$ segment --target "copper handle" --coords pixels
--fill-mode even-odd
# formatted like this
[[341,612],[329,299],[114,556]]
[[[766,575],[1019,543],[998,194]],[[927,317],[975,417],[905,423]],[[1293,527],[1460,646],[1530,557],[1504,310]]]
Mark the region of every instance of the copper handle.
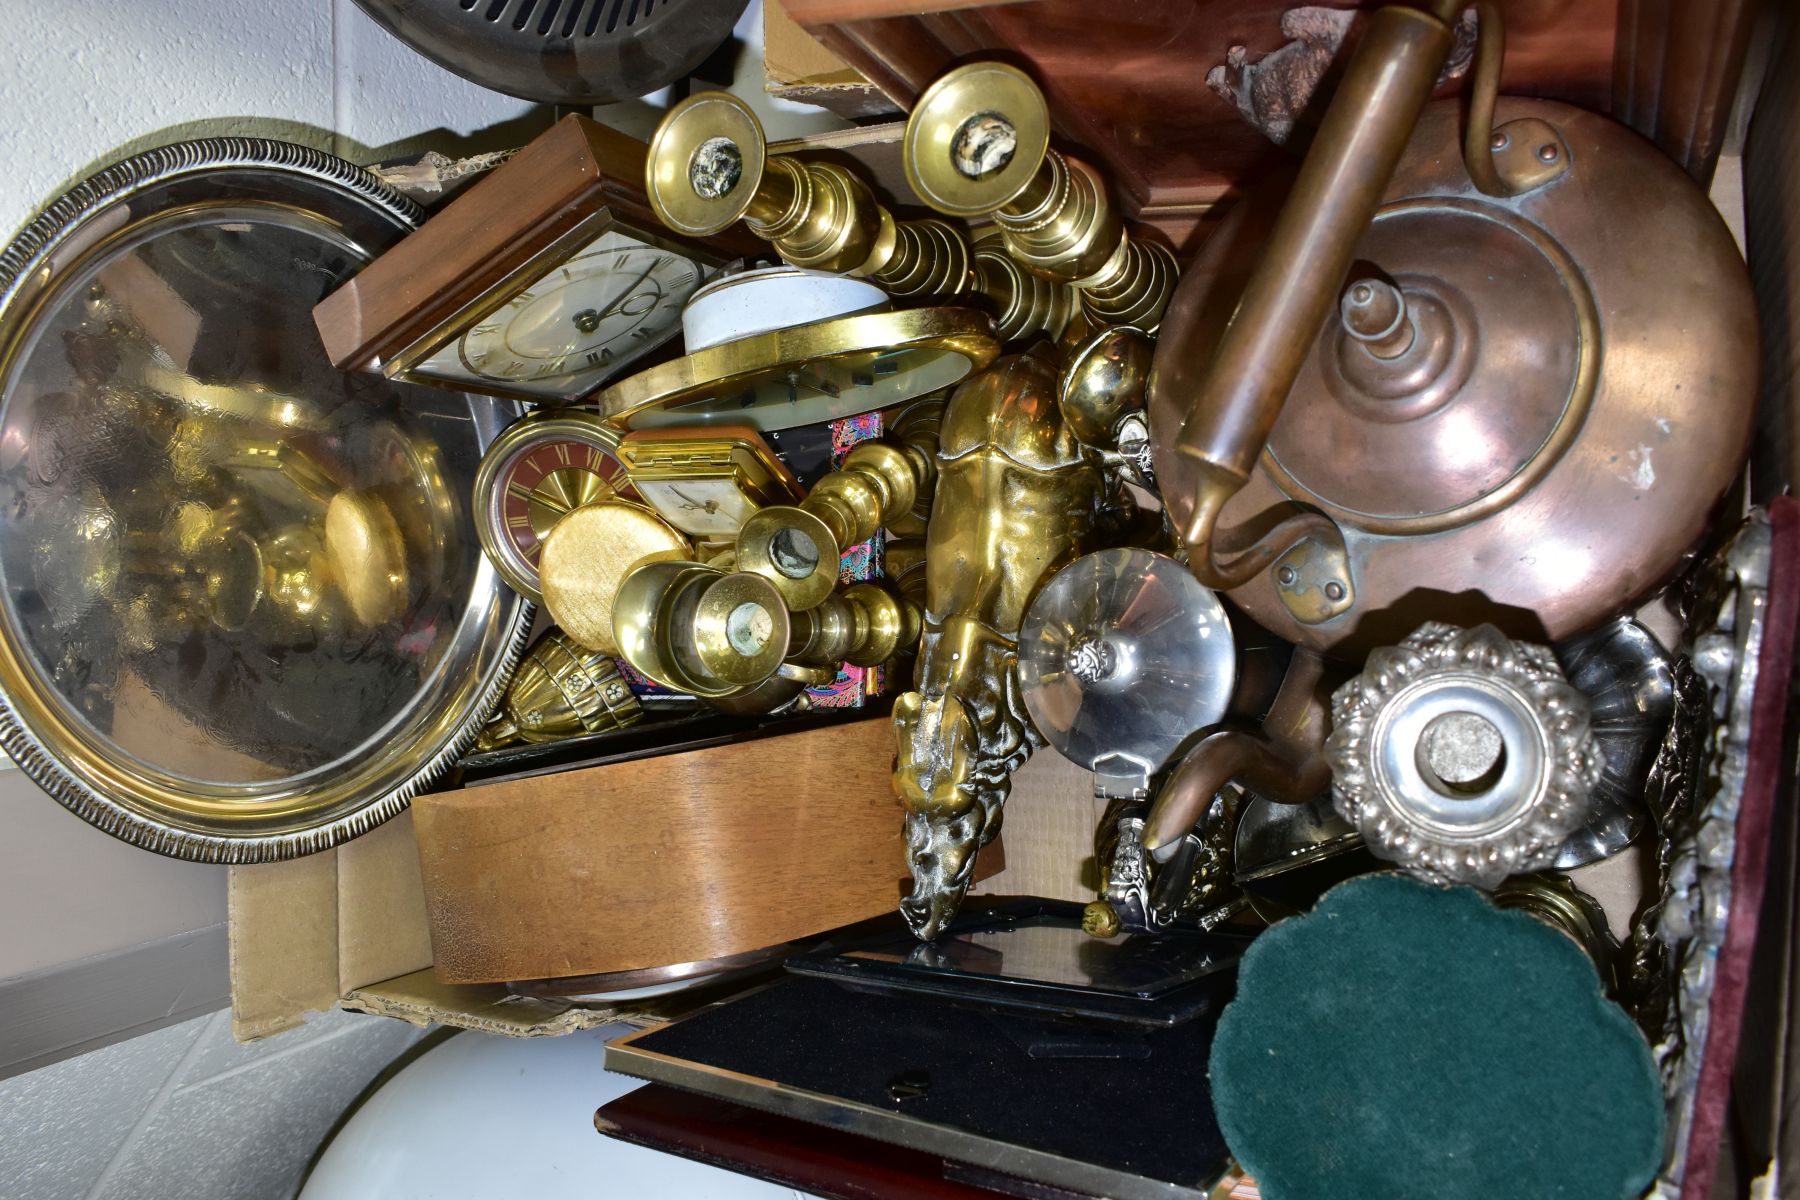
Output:
[[[1247,483],[1302,365],[1334,307],[1357,244],[1374,217],[1412,131],[1453,46],[1452,23],[1468,0],[1427,0],[1424,8],[1393,5],[1376,11],[1318,131],[1260,261],[1223,336],[1177,440],[1177,450],[1196,466],[1194,506],[1186,536],[1193,573],[1211,588],[1228,589],[1242,585],[1294,545],[1310,537],[1342,550],[1342,533],[1328,517],[1307,512],[1285,520],[1257,539],[1216,528],[1225,503]],[[1236,558],[1222,563],[1219,555],[1236,552]]]
[[1234,779],[1275,802],[1295,804],[1308,802],[1331,783],[1331,774],[1321,751],[1330,728],[1330,689],[1325,661],[1313,651],[1297,648],[1259,733],[1225,729],[1208,735],[1186,755],[1156,796],[1147,815],[1142,837],[1142,847],[1160,860],[1206,815],[1217,792]]
[[1465,167],[1477,189],[1490,197],[1508,197],[1515,191],[1503,180],[1494,158],[1493,121],[1504,54],[1503,25],[1498,5],[1490,0],[1481,0],[1475,6],[1479,19],[1476,58],[1471,86],[1464,142]]

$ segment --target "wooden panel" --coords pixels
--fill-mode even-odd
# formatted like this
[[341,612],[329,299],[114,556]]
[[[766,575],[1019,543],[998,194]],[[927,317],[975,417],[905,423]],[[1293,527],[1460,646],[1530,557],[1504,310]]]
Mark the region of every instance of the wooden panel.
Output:
[[[936,0],[784,0],[795,20],[889,94],[908,104],[941,72],[963,58],[993,54],[1019,63],[1045,87],[1059,132],[1072,147],[1085,147],[1111,174],[1128,214],[1180,231],[1179,215],[1193,216],[1231,190],[1263,174],[1286,157],[1205,84],[1205,76],[1236,45],[1246,46],[1252,61],[1282,45],[1280,14],[1295,4],[1276,0],[1135,0],[1128,4],[1097,5],[1088,0],[1043,0],[964,7],[944,13]],[[1604,110],[1611,92],[1617,0],[1513,0],[1505,5],[1508,33],[1503,88],[1510,93],[1552,98]]]
[[1712,179],[1759,6],[1750,0],[1621,0],[1612,112],[1621,120],[1655,142],[1703,185]]
[[905,872],[901,811],[888,779],[896,748],[890,719],[881,718],[669,756],[419,797],[413,807],[430,917],[436,971],[446,983],[467,983],[550,978],[714,959],[767,947],[893,910]]

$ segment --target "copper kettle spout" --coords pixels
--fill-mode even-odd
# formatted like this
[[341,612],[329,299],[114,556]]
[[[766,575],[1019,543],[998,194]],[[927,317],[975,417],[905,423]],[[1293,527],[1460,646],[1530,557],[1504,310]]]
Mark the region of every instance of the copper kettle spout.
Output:
[[1142,841],[1144,848],[1160,860],[1173,851],[1208,810],[1217,791],[1235,780],[1274,801],[1299,804],[1315,797],[1331,783],[1330,768],[1321,754],[1330,724],[1330,691],[1325,662],[1317,653],[1297,648],[1280,688],[1259,733],[1226,729],[1209,735],[1187,754],[1157,795],[1146,820]]
[[[1346,558],[1342,533],[1329,517],[1313,512],[1296,513],[1259,537],[1218,528],[1221,511],[1250,477],[1304,361],[1326,320],[1352,261],[1355,247],[1377,211],[1397,163],[1453,45],[1452,24],[1466,0],[1431,0],[1421,7],[1393,5],[1377,10],[1333,100],[1239,306],[1224,333],[1198,395],[1189,409],[1175,448],[1196,470],[1192,514],[1184,533],[1194,574],[1210,587],[1227,590],[1240,586],[1302,542],[1311,539],[1336,558]],[[1347,609],[1353,597],[1345,585],[1325,617]]]

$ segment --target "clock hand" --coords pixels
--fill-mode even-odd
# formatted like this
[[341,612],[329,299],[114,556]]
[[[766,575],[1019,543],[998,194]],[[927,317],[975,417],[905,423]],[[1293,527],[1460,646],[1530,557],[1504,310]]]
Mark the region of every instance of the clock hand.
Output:
[[654,271],[662,259],[658,258],[652,260],[649,266],[625,289],[619,292],[600,313],[598,320],[602,321],[611,314],[627,299],[634,293],[637,289]]
[[561,515],[570,511],[569,506],[561,503],[547,495],[528,490],[515,481],[507,486],[507,493],[528,504],[540,504]]
[[671,492],[685,502],[686,507],[691,510],[703,511],[710,514],[717,510],[717,501],[698,502],[688,495],[680,487],[670,486]]

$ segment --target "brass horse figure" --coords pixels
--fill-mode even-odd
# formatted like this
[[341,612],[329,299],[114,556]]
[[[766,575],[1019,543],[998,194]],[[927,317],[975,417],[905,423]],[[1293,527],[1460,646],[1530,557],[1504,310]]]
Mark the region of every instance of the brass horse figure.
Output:
[[955,913],[969,885],[976,851],[998,834],[1012,774],[1042,742],[1022,705],[1017,672],[1017,638],[1027,607],[1043,582],[1093,545],[1113,511],[1110,488],[1095,455],[1082,446],[1060,416],[1054,355],[1043,345],[1027,353],[1005,357],[958,387],[943,414],[938,455],[938,481],[926,538],[926,613],[914,689],[899,698],[893,711],[899,751],[893,781],[906,809],[906,838],[914,888],[900,908],[912,931],[931,940]]

